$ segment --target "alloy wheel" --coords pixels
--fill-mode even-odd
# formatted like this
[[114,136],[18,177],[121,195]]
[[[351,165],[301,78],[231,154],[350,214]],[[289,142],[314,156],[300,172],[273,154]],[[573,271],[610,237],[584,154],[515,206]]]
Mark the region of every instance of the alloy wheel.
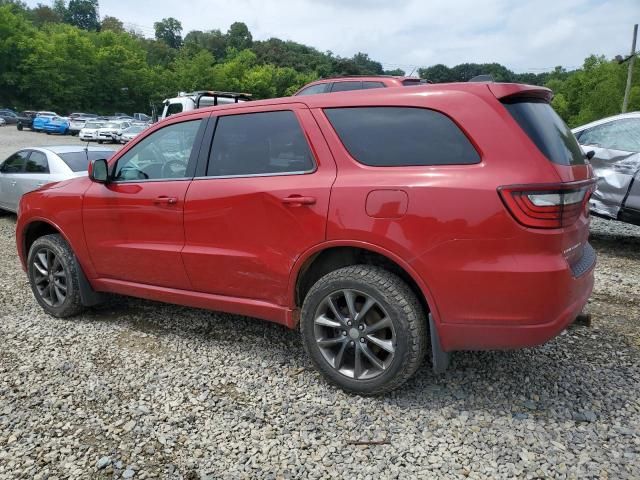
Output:
[[36,289],[42,300],[48,305],[53,307],[57,307],[63,304],[67,296],[67,276],[64,267],[57,254],[52,250],[48,248],[42,248],[34,256],[32,262],[33,276]]
[[396,346],[396,336],[392,320],[378,301],[369,295],[357,290],[343,289],[329,294],[320,302],[314,317],[314,333],[316,342],[324,358],[332,368],[347,377],[359,380],[369,380],[382,374],[392,363]]

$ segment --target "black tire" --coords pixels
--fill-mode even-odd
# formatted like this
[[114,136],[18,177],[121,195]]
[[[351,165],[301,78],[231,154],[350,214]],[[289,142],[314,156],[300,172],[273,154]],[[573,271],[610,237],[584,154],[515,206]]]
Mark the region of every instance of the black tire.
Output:
[[[84,308],[81,301],[79,282],[80,267],[73,252],[65,240],[59,234],[49,234],[36,239],[30,248],[27,261],[27,270],[31,288],[37,301],[46,312],[54,317],[65,318],[79,314]],[[36,276],[38,272],[35,262],[39,254],[46,254],[47,250],[52,252],[59,261],[62,268],[62,277],[65,283],[66,292],[64,300],[58,305],[51,305],[36,285]]]
[[23,130],[23,126],[20,122],[17,126],[17,130],[20,131],[22,131]]
[[104,142],[102,140],[98,140],[98,144],[102,144]]
[[[424,310],[413,292],[405,282],[396,275],[382,268],[369,265],[353,265],[330,272],[318,280],[309,291],[303,303],[300,325],[304,347],[317,369],[332,383],[346,391],[362,395],[378,395],[394,390],[407,381],[418,369],[425,355],[427,348],[426,318]],[[393,326],[394,344],[395,349],[389,364],[376,376],[372,378],[357,379],[346,375],[335,369],[322,352],[316,336],[317,323],[316,319],[327,298],[344,290],[358,292],[376,302],[391,320]],[[347,338],[354,349],[358,346],[358,340],[351,341]],[[361,337],[359,342],[366,342]]]

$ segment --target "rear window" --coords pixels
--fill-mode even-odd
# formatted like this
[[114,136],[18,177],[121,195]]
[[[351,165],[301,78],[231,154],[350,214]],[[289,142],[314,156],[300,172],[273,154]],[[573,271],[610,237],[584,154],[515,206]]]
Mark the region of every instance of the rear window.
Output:
[[417,166],[471,164],[480,163],[480,156],[463,132],[450,118],[443,114],[429,109],[409,107],[358,107],[354,108],[337,108],[324,110],[326,115],[352,157],[359,162],[371,166]]
[[73,172],[79,172],[88,170],[88,165],[90,161],[101,159],[108,159],[116,153],[112,150],[100,151],[83,151],[62,153],[57,154],[69,167]]
[[543,154],[552,162],[563,165],[581,165],[586,163],[585,158],[573,134],[564,122],[546,101],[537,99],[519,99],[503,102],[506,109]]

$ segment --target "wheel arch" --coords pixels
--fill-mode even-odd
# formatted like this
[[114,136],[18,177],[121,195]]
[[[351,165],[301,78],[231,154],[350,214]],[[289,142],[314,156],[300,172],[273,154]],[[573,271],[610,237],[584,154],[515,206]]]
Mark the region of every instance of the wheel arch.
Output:
[[299,310],[308,291],[315,282],[324,275],[332,271],[349,265],[362,264],[378,265],[394,273],[404,280],[415,293],[427,314],[431,313],[435,320],[439,322],[439,317],[434,299],[426,284],[413,268],[401,258],[393,253],[377,245],[361,242],[334,241],[319,245],[309,250],[298,259],[294,265],[290,279],[289,292],[289,302],[295,310]]

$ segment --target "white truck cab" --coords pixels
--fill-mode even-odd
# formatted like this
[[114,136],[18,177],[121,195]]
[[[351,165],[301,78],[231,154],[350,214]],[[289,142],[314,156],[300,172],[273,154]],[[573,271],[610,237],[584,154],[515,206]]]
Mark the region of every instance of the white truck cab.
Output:
[[180,92],[177,97],[166,99],[163,102],[163,109],[159,120],[163,120],[169,116],[181,112],[195,110],[199,108],[227,104],[245,102],[251,100],[251,95],[247,93],[226,92],[216,91],[198,91],[188,93],[184,92]]

